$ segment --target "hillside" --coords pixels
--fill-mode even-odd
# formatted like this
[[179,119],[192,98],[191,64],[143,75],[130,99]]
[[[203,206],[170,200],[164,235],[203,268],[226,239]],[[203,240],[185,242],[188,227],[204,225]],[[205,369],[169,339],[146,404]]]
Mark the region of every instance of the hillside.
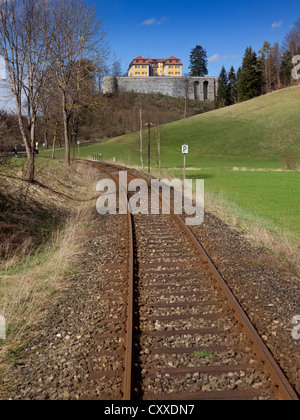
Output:
[[160,94],[140,94],[132,92],[127,93],[123,92],[116,95],[103,96],[102,100],[81,124],[79,134],[80,140],[88,140],[92,138],[110,138],[134,132],[140,130],[140,106],[142,107],[143,123],[150,120],[157,125],[166,124],[183,118],[185,113],[189,117],[206,112],[215,108],[214,103],[208,102],[201,102],[192,100],[188,100],[186,104],[184,99],[167,96]]
[[[174,122],[160,127],[161,137],[162,167],[168,168],[182,165],[181,145],[187,143],[190,148],[187,163],[189,167],[218,168],[246,167],[251,168],[285,168],[300,165],[300,86],[283,90],[257,98],[253,100]],[[135,133],[115,138],[96,146],[85,147],[81,152],[82,157],[90,156],[95,152],[102,153],[105,159],[116,159],[127,164],[139,164],[139,134]],[[157,154],[155,130],[152,130],[152,159],[156,161]],[[147,132],[144,136],[144,151],[146,155]]]

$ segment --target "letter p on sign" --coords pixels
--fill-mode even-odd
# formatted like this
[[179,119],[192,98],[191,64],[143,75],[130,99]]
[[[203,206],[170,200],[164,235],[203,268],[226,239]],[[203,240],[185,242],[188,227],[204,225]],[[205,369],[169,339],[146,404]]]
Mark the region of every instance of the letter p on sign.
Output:
[[188,154],[188,145],[183,145],[182,148],[182,154]]

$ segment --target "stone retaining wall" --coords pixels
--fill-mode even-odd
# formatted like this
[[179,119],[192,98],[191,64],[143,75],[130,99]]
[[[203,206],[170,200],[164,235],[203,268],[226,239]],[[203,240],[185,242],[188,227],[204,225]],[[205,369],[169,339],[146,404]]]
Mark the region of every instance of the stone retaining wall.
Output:
[[114,94],[118,92],[132,92],[148,94],[151,93],[160,93],[167,96],[187,98],[195,100],[203,101],[205,100],[214,101],[216,98],[218,83],[218,77],[149,77],[145,78],[137,77],[104,77],[103,86],[103,94]]

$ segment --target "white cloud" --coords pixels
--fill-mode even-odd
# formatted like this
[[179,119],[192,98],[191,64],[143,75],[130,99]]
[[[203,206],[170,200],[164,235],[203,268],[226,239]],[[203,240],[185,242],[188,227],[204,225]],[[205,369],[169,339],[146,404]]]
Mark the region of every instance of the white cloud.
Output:
[[143,26],[160,25],[166,22],[169,19],[166,17],[164,17],[160,19],[156,19],[154,16],[153,18],[151,18],[141,23],[142,27]]
[[160,25],[168,21],[168,18],[166,17],[161,18],[158,22],[157,20],[157,25]]
[[221,61],[225,61],[229,59],[228,55],[224,56],[221,56],[220,54],[216,54],[214,55],[208,59],[208,62],[211,63]]
[[152,18],[150,19],[149,19],[143,22],[141,25],[145,26],[149,26],[155,24],[156,22],[156,18]]
[[274,22],[272,25],[272,29],[279,28],[282,26],[283,22],[281,21],[277,21],[279,22]]

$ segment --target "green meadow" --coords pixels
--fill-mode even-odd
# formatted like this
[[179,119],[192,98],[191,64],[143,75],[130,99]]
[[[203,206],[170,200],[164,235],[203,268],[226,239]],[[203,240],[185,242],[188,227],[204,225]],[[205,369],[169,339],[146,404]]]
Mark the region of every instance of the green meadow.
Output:
[[[221,200],[225,199],[228,205],[236,210],[238,215],[249,220],[263,220],[265,227],[272,231],[277,228],[285,232],[289,232],[300,237],[300,172],[243,171],[201,170],[203,171],[187,171],[187,177],[190,179],[204,179],[205,185],[205,189],[210,195],[216,199],[221,198]],[[182,171],[177,170],[169,173],[177,177],[182,176]]]

